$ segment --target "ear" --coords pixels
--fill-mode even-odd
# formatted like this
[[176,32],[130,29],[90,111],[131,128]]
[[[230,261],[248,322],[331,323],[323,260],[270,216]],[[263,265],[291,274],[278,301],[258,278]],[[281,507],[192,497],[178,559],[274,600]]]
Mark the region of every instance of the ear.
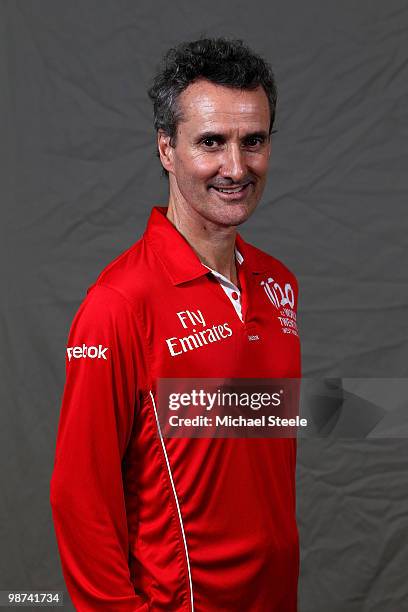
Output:
[[157,142],[158,150],[161,162],[164,168],[169,172],[173,172],[173,162],[174,148],[170,144],[170,136],[161,129],[159,129],[157,135]]

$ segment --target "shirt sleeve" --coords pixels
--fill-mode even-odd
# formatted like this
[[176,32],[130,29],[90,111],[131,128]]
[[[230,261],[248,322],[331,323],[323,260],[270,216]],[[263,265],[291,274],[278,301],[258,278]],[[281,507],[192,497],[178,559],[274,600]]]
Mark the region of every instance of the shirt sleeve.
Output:
[[74,318],[70,331],[66,353],[66,377],[57,436],[55,459],[50,486],[50,498],[55,531],[66,585],[76,610],[83,611],[107,610],[120,612],[148,610],[148,604],[135,591],[130,578],[128,530],[122,475],[122,461],[129,439],[138,402],[137,366],[138,354],[137,328],[132,307],[117,290],[103,285],[93,285]]

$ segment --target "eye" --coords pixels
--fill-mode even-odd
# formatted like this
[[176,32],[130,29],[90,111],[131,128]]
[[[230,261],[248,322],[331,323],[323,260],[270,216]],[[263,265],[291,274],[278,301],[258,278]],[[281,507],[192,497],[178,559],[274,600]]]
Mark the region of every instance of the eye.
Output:
[[252,148],[263,144],[265,139],[259,136],[250,136],[245,142],[246,146],[248,146]]
[[213,144],[218,144],[218,140],[214,137],[208,137],[204,139],[203,138],[202,143],[208,148],[214,148]]

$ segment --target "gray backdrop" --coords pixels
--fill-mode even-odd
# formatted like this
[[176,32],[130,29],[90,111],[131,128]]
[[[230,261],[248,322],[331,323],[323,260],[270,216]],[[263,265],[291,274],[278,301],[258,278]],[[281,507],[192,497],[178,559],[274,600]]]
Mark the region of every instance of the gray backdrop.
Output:
[[[1,408],[0,589],[64,589],[49,505],[49,486],[64,377],[64,352],[69,325],[86,290],[106,264],[140,237],[152,205],[166,204],[167,186],[156,157],[152,113],[146,90],[163,51],[177,42],[205,34],[241,37],[271,62],[278,80],[279,100],[269,182],[256,214],[241,229],[243,237],[281,259],[297,274],[300,285],[300,318],[304,376],[405,378],[408,370],[407,228],[407,160],[408,4],[402,0],[333,1],[329,0],[208,1],[52,0],[0,1],[1,163],[1,273],[3,292],[1,312]],[[300,612],[403,612],[408,610],[408,560],[407,439],[388,438],[374,439],[307,439],[300,441],[298,463],[298,508],[302,564],[299,596]]]

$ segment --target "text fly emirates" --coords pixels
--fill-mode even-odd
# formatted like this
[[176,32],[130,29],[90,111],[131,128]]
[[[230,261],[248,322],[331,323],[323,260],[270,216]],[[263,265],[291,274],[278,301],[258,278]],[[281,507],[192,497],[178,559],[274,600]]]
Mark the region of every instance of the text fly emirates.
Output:
[[166,339],[169,351],[172,356],[176,356],[188,351],[193,350],[208,344],[226,339],[232,335],[232,330],[227,322],[218,325],[214,324],[213,326],[206,329],[197,331],[196,327],[199,323],[203,327],[207,326],[201,310],[193,311],[181,311],[176,313],[184,329],[192,327],[190,335],[182,337],[171,337]]

